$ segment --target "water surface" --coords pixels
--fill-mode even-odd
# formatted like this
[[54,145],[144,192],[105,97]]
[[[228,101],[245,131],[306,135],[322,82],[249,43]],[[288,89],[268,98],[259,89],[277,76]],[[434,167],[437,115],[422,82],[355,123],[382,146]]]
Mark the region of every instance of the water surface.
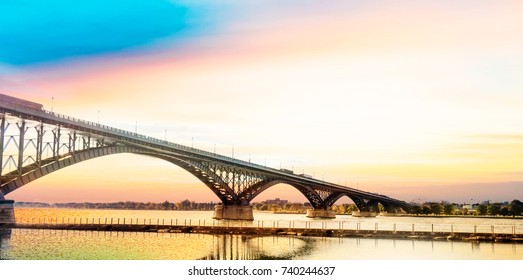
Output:
[[[333,238],[290,236],[264,236],[229,234],[223,235],[144,232],[113,232],[65,230],[5,229],[0,231],[0,259],[36,260],[43,259],[57,260],[61,259],[136,260],[197,260],[201,259],[216,260],[285,259],[317,260],[430,259],[461,259],[470,260],[523,259],[523,243],[470,242],[440,240],[353,238]],[[349,216],[339,216],[334,220],[311,220],[301,215],[287,214],[283,215],[255,212],[255,221],[245,222],[213,221],[211,211],[158,211],[51,209],[24,209],[16,209],[17,222],[62,223],[110,223],[128,223],[195,225],[238,225],[256,227],[267,227],[276,226],[287,229],[295,227],[330,228],[349,228],[374,229],[377,223],[380,229],[395,226],[409,231],[414,223],[416,230],[447,229],[451,226],[457,231],[471,232],[475,225],[477,230],[514,231],[523,234],[523,220],[511,219],[404,217],[357,218]]]

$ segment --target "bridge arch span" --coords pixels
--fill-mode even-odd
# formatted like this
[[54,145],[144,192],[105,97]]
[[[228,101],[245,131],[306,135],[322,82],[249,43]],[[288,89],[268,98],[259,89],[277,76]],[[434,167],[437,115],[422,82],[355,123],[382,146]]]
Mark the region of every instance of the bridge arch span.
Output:
[[278,184],[285,184],[289,185],[297,190],[304,195],[314,208],[325,208],[323,201],[319,195],[311,188],[308,186],[293,182],[289,180],[279,179],[267,179],[253,185],[248,189],[245,192],[246,199],[250,201],[263,192],[272,187]]
[[[54,172],[81,162],[97,158],[116,154],[129,153],[148,156],[164,160],[178,166],[193,175],[206,185],[225,205],[248,205],[251,200],[264,191],[277,184],[288,184],[303,194],[315,209],[325,209],[326,205],[322,199],[311,187],[284,179],[264,178],[242,190],[236,191],[230,188],[228,183],[224,181],[222,177],[218,176],[215,171],[211,170],[205,165],[184,157],[165,154],[158,154],[151,150],[130,146],[114,145],[75,151],[74,153],[49,158],[42,160],[39,164],[35,163],[24,167],[24,172],[22,176],[13,175],[13,179],[3,183],[0,187],[0,194],[4,196],[16,190],[29,183]],[[6,174],[5,178],[9,178],[10,174]]]
[[337,192],[332,194],[327,198],[325,202],[329,207],[335,204],[339,200],[344,197],[348,197],[350,200],[354,202],[359,211],[364,212],[379,212],[381,206],[385,211],[390,213],[397,212],[401,207],[389,204],[383,201],[362,198],[355,195],[342,192]]
[[171,156],[159,155],[145,149],[128,146],[103,146],[105,147],[93,148],[77,151],[73,154],[69,155],[64,155],[59,158],[51,158],[43,160],[40,165],[34,164],[24,167],[24,175],[15,177],[14,179],[3,183],[0,189],[0,197],[3,197],[27,184],[47,175],[78,163],[97,158],[110,155],[128,153],[152,157],[167,161],[185,170],[200,180],[216,194],[221,201],[237,200],[236,194],[229,189],[223,187],[223,182],[211,172],[202,166],[195,166],[187,161]]
[[[268,177],[253,175],[258,181],[247,186],[236,190],[230,187],[231,183],[224,180],[216,169],[212,170],[209,166],[200,160],[181,155],[167,154],[161,154],[149,149],[124,145],[112,145],[76,151],[72,153],[44,159],[40,162],[24,166],[24,172],[22,176],[13,175],[11,180],[6,180],[11,174],[5,174],[0,186],[0,199],[4,199],[6,195],[19,188],[46,175],[78,163],[92,159],[115,154],[129,153],[157,158],[173,164],[190,173],[202,182],[221,200],[224,205],[237,206],[248,206],[255,197],[277,184],[288,184],[305,196],[315,210],[329,210],[334,203],[345,196],[351,199],[356,205],[360,211],[377,211],[379,202],[387,212],[397,211],[397,207],[380,201],[367,199],[343,192],[335,192],[325,195],[310,185],[298,183],[284,178]],[[234,178],[232,184],[236,183]]]
[[[63,155],[42,160],[39,164],[35,163],[24,167],[24,171],[22,176],[16,176],[12,179],[1,183],[0,191],[4,196],[27,184],[51,173],[81,162],[92,159],[115,154],[124,153],[139,153],[142,149],[126,146],[105,146],[103,147],[93,148],[77,151],[73,154]],[[11,174],[6,174],[5,177],[9,178]]]
[[149,152],[145,152],[143,153],[136,153],[139,154],[149,156],[164,160],[173,164],[185,170],[197,178],[216,194],[219,199],[223,202],[227,204],[233,204],[238,201],[239,201],[238,196],[223,180],[222,178],[218,176],[213,172],[207,166],[194,163],[189,160],[183,160],[179,158],[172,156],[163,155],[159,155]]

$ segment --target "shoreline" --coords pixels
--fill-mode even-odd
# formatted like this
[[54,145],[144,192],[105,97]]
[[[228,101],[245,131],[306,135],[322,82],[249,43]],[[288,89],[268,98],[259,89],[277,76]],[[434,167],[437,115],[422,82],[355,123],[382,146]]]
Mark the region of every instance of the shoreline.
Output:
[[[490,219],[523,219],[523,216],[489,216],[467,215],[423,215],[405,214],[397,215],[392,214],[388,215],[382,215],[382,217],[403,217],[418,218],[416,217],[423,218],[476,218],[483,219],[481,218]],[[349,214],[336,214],[339,215],[351,215]]]
[[[394,217],[399,218],[403,217],[416,218],[474,218],[483,219],[481,218],[490,219],[508,219],[523,220],[523,216],[490,216],[468,215],[426,215],[404,214],[397,214],[379,215],[378,213],[377,217]],[[130,209],[108,208],[77,208],[73,207],[69,208],[65,207],[32,207],[18,206],[13,209],[55,209],[82,210],[112,210],[135,211],[153,211],[170,212],[168,211],[177,212],[213,212],[213,210],[192,209],[182,210],[169,210],[147,209]],[[280,215],[290,215],[288,214],[305,215],[306,212],[301,213],[291,212],[267,211],[253,210],[253,212],[266,213]],[[342,214],[336,213],[336,216],[352,216],[352,214]]]
[[216,226],[181,226],[159,225],[108,225],[86,224],[14,224],[10,225],[0,225],[0,229],[38,229],[86,231],[111,231],[134,232],[178,233],[213,234],[233,234],[263,236],[271,235],[274,236],[298,236],[352,238],[402,239],[415,240],[453,241],[476,242],[492,242],[523,243],[523,234],[473,233],[426,232],[406,231],[389,231],[355,230],[341,229],[337,230],[325,229],[318,229],[296,228],[289,229],[277,228],[271,228]]

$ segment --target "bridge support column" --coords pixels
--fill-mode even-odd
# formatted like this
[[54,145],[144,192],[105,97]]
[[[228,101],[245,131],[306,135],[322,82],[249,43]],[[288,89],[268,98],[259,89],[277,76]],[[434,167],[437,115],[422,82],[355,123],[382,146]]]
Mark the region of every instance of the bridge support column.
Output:
[[335,212],[331,210],[321,209],[308,209],[306,213],[306,217],[311,218],[321,218],[334,219],[336,216]]
[[376,217],[377,215],[377,213],[376,212],[368,211],[353,211],[352,214],[352,216],[357,217]]
[[0,200],[0,225],[5,224],[13,224],[15,223],[15,219],[14,206],[13,208],[14,201],[12,200]]
[[216,205],[214,213],[213,218],[219,220],[223,219],[228,220],[248,220],[250,221],[254,220],[252,206],[248,205],[247,206],[233,205]]

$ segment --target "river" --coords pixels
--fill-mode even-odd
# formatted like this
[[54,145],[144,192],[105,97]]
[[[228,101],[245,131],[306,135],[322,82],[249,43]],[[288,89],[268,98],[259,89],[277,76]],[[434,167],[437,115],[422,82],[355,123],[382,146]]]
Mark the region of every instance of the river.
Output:
[[[323,260],[424,259],[449,260],[453,259],[470,260],[523,259],[523,243],[474,242],[397,239],[319,237],[289,236],[258,236],[142,232],[114,232],[59,230],[16,229],[0,231],[0,259],[36,260],[41,259],[90,259],[107,260],[111,259],[128,260],[211,260],[216,259],[227,260],[276,259],[303,260]],[[523,219],[452,217],[393,217],[379,216],[375,218],[358,218],[339,214],[334,220],[311,220],[300,214],[275,214],[263,212],[254,212],[255,220],[251,222],[216,221],[211,219],[212,211],[155,211],[133,210],[99,210],[40,208],[16,208],[15,213],[18,223],[111,223],[201,225],[213,225],[239,224],[246,227],[275,227],[288,228],[299,227],[343,229],[369,229],[388,230],[392,229],[424,231],[487,232],[523,234]]]

